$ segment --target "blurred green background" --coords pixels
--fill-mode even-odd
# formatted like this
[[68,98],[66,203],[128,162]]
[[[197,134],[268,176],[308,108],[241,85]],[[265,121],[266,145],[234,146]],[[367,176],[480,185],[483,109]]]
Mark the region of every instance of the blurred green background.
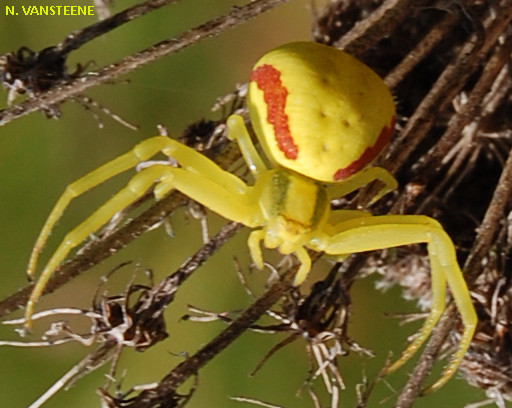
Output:
[[[92,169],[132,147],[136,143],[156,133],[156,124],[165,124],[172,135],[178,136],[187,125],[202,117],[219,117],[209,110],[217,98],[232,91],[237,83],[245,82],[253,62],[268,49],[288,41],[310,39],[311,0],[294,0],[239,27],[129,74],[130,83],[105,85],[87,92],[89,96],[140,127],[139,131],[130,131],[100,113],[105,128],[100,129],[92,115],[76,103],[68,102],[63,107],[61,120],[50,120],[40,113],[35,113],[0,128],[0,296],[4,297],[26,284],[25,270],[30,250],[47,215],[66,185]],[[178,353],[193,353],[223,328],[223,324],[183,322],[179,318],[187,312],[187,304],[214,311],[239,310],[251,303],[236,277],[233,259],[235,253],[245,268],[249,262],[245,241],[248,231],[243,231],[191,278],[167,312],[169,338],[142,354],[126,349],[118,369],[119,376],[124,373],[123,388],[159,380],[182,359]],[[296,393],[307,375],[308,363],[302,339],[278,352],[253,379],[247,375],[271,347],[284,337],[250,333],[245,335],[200,372],[198,389],[188,407],[235,407],[248,405],[228,400],[229,395],[256,398],[286,407],[313,407],[306,391],[297,397]],[[340,406],[353,407],[356,403],[355,387],[366,374],[371,381],[391,350],[395,356],[405,347],[407,336],[415,332],[417,325],[399,326],[395,319],[385,318],[384,313],[415,311],[415,304],[402,301],[398,288],[383,294],[373,288],[375,277],[357,283],[352,294],[353,306],[349,335],[362,346],[374,350],[378,356],[372,359],[352,353],[338,361],[347,389],[342,393]],[[135,268],[151,268],[157,281],[170,273],[201,245],[199,222],[185,219],[181,210],[172,217],[176,237],[171,239],[162,228],[145,235],[101,265],[39,303],[38,309],[60,306],[88,307],[99,276],[128,259],[135,262],[117,274],[112,283],[121,291]],[[231,7],[246,2],[230,0],[183,0],[179,4],[161,9],[92,42],[73,52],[68,61],[70,72],[78,62],[84,63],[92,59],[100,67],[229,11]],[[31,349],[0,347],[0,407],[26,407],[91,350],[81,345],[70,344],[52,348]],[[0,53],[14,51],[23,45],[38,50],[57,43],[72,31],[95,22],[95,17],[4,16],[0,7]],[[41,259],[40,267],[66,232],[80,221],[126,181],[126,175],[95,190],[73,203],[57,226]],[[102,368],[86,377],[69,391],[59,393],[47,403],[47,408],[100,406],[94,390],[103,384],[106,369]],[[483,395],[457,379],[439,391],[418,401],[417,407],[462,407],[465,403],[482,399]],[[395,392],[405,381],[411,363],[376,386],[370,407],[392,407]],[[16,0],[17,5],[89,5],[92,1],[42,1]],[[0,339],[18,339],[11,327],[0,327]],[[115,12],[137,2],[117,0],[111,10]],[[211,215],[210,228],[213,233],[224,221]],[[7,94],[3,91],[0,106],[5,107]],[[329,267],[325,261],[318,269],[320,274]]]

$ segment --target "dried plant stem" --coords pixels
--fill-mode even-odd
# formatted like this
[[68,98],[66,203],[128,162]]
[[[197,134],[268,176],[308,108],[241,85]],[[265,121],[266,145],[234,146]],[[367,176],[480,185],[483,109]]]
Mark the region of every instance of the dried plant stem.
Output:
[[217,35],[226,30],[235,27],[260,14],[288,1],[289,0],[256,0],[241,7],[233,9],[229,14],[209,21],[185,32],[179,36],[160,42],[144,50],[123,59],[92,74],[80,77],[70,82],[54,88],[36,98],[30,98],[20,104],[4,110],[0,112],[0,127],[14,120],[30,113],[61,102],[82,93],[87,89],[115,79],[163,57],[177,52],[206,38]]
[[386,85],[391,89],[394,89],[417,64],[420,61],[428,55],[432,50],[454,26],[457,20],[457,17],[455,13],[451,13],[446,15],[441,22],[433,27],[430,31],[417,45],[414,49],[407,53],[404,59],[386,76],[385,81]]
[[[463,269],[469,283],[477,276],[481,266],[481,260],[489,251],[494,236],[500,225],[500,220],[504,218],[504,212],[505,206],[512,196],[512,148],[507,160],[481,225],[476,239]],[[452,306],[445,314],[440,323],[436,326],[436,330],[426,347],[421,357],[397,401],[396,408],[409,408],[420,394],[422,383],[430,372],[437,356],[449,333],[456,323],[457,315]]]
[[176,393],[178,387],[182,385],[188,378],[197,374],[198,370],[206,364],[247,330],[247,328],[268,310],[291,286],[292,280],[296,272],[297,268],[288,268],[281,277],[281,279],[272,285],[270,289],[245,310],[222,332],[200,350],[180,364],[165,376],[155,389],[143,391],[133,402],[125,406],[131,408],[147,408],[159,406],[167,400],[171,400]]
[[428,343],[425,347],[424,351],[415,366],[408,381],[402,390],[396,402],[395,408],[410,408],[416,399],[420,396],[424,381],[429,374],[443,345],[449,333],[453,328],[456,316],[456,312],[452,306],[445,313],[441,319]]
[[366,19],[357,24],[334,45],[338,48],[344,49],[348,52],[357,56],[362,54],[379,40],[383,38],[383,33],[391,32],[399,24],[403,21],[404,16],[408,15],[413,7],[421,7],[425,1],[409,0],[387,0],[373,13]]
[[429,93],[425,96],[415,112],[408,121],[399,138],[394,141],[391,156],[386,162],[385,166],[394,174],[402,166],[413,151],[426,135],[432,124],[437,112],[450,103],[464,85],[466,80],[482,63],[491,49],[497,43],[499,38],[512,19],[512,8],[509,7],[492,22],[491,27],[487,30],[485,38],[480,38],[476,35],[471,36],[463,47],[456,58],[448,65],[432,87]]
[[[123,248],[144,233],[150,230],[177,209],[188,202],[188,198],[177,192],[174,192],[156,203],[122,227],[97,240],[93,241],[85,247],[68,262],[64,264],[56,271],[46,287],[43,294],[51,293],[75,277],[90,269]],[[0,301],[0,318],[17,309],[24,307],[33,288],[33,283],[20,289],[11,295]],[[227,168],[240,156],[240,152],[233,145],[229,145],[222,154],[218,155],[214,161],[222,167]]]
[[506,218],[505,213],[505,206],[511,201],[512,195],[512,149],[511,149],[503,170],[498,182],[491,201],[488,207],[484,217],[478,229],[477,236],[471,251],[465,263],[464,268],[468,283],[471,284],[477,277],[481,267],[481,261],[483,257],[487,255],[491,247],[494,238],[499,228],[502,221]]
[[[437,168],[443,164],[439,158],[446,157],[450,149],[453,145],[459,141],[464,128],[467,124],[472,122],[473,118],[477,116],[482,107],[482,102],[487,94],[490,92],[500,72],[508,61],[512,50],[512,37],[508,37],[505,43],[497,48],[489,60],[481,76],[471,92],[467,100],[455,114],[451,119],[443,135],[422,164],[423,171],[429,174],[437,170]],[[439,183],[429,198],[426,199],[419,208],[420,212],[426,206],[430,198],[435,197],[445,186],[445,184],[451,179],[447,177],[444,182]],[[474,148],[467,146],[466,152],[468,155],[478,153]],[[456,165],[461,166],[466,155],[462,154]]]
[[[145,301],[138,304],[138,309],[132,312],[141,319],[159,315],[173,299],[180,285],[241,228],[240,224],[230,222],[225,226],[208,242],[204,245],[191,257],[182,264],[174,273],[167,277],[148,291],[144,297]],[[72,381],[76,381],[77,377],[82,376],[110,360],[107,356],[116,348],[121,347],[117,341],[111,339],[102,344],[96,350],[89,354],[69,371],[33,403],[31,407],[39,407],[57,392]],[[118,358],[120,353],[119,349]]]
[[156,312],[164,309],[174,298],[176,292],[180,285],[212,255],[238,231],[243,226],[234,222],[229,222],[213,237],[205,244],[191,257],[180,266],[178,270],[154,286],[148,293],[147,298],[151,300],[152,304],[144,306]]
[[89,26],[71,33],[61,42],[55,48],[55,53],[61,55],[65,55],[78,48],[89,41],[139,17],[165,6],[180,2],[182,0],[149,0],[124,10],[104,20],[98,22]]
[[[96,265],[116,252],[158,223],[164,218],[180,206],[185,204],[187,198],[180,194],[175,193],[158,202],[150,208],[118,230],[101,240],[94,242],[89,246],[78,254],[70,261],[62,265],[54,274],[45,289],[44,294],[50,293],[85,271]],[[0,318],[17,309],[25,306],[34,284],[30,284],[4,299],[0,301]]]
[[[417,212],[425,193],[434,196],[440,189],[431,188],[434,180],[443,188],[451,185],[454,171],[446,173],[443,159],[466,141],[460,137],[469,129],[481,127],[481,136],[487,130],[484,115],[503,108],[506,90],[496,91],[500,71],[506,69],[512,47],[509,24],[512,20],[512,0],[499,0],[477,16],[470,15],[475,10],[484,10],[484,4],[473,5],[470,0],[454,2],[437,2],[436,5],[448,4],[452,7],[446,14],[432,9],[430,1],[384,0],[379,8],[376,1],[370,5],[340,0],[334,10],[357,16],[346,27],[345,34],[336,35],[340,26],[349,19],[340,18],[330,32],[324,27],[325,37],[356,55],[384,60],[389,73],[385,81],[394,88],[398,99],[403,96],[410,81],[421,84],[408,100],[407,121],[401,120],[400,136],[390,149],[389,157],[382,165],[397,173],[401,183],[408,183],[402,194],[398,195],[391,212]],[[88,88],[116,78],[141,66],[221,32],[287,0],[256,0],[223,16],[196,27],[173,39],[166,40],[100,70],[97,75],[79,78],[10,109],[0,112],[0,125],[37,110],[75,96]],[[178,398],[178,389],[210,361],[256,322],[290,287],[296,268],[283,268],[281,279],[234,320],[230,320],[227,328],[204,347],[170,370],[158,384],[143,390],[135,397],[117,402],[123,407],[140,408],[171,406]],[[186,197],[173,193],[118,230],[105,233],[78,253],[73,260],[61,266],[47,287],[46,293],[51,292],[75,276],[97,264],[160,222],[177,208],[187,202]],[[504,165],[496,187],[490,182],[474,218],[479,220],[488,206],[477,234],[466,233],[474,242],[463,269],[470,286],[481,272],[482,262],[494,244],[512,193],[512,155],[507,138],[503,137],[500,146],[500,163],[492,168],[494,181]],[[229,223],[176,271],[148,290],[137,316],[158,314],[172,301],[181,284],[215,251],[241,228],[239,224]],[[442,317],[395,406],[401,408],[410,408],[421,393],[422,386],[450,332],[454,333],[459,316],[452,304]],[[106,31],[157,8],[180,0],[149,0],[105,21],[71,34],[55,48],[64,55]],[[343,265],[342,284],[348,290],[360,272],[367,255],[357,255],[349,258]],[[32,287],[28,286],[0,303],[0,317],[25,304]],[[477,146],[466,144],[454,169],[460,169],[468,157],[477,157],[483,142],[475,136],[473,143],[482,143]],[[403,34],[402,25],[408,26],[412,36],[405,49],[390,56],[381,44],[392,44],[396,50],[403,42],[395,33]],[[231,144],[223,153],[214,152],[215,160],[224,168],[241,154]],[[493,123],[489,132],[503,136],[511,126],[506,122],[508,128],[503,130],[500,123]],[[435,200],[424,201],[425,213],[443,214],[444,208],[437,207],[438,213],[431,211]],[[388,211],[392,198],[377,204],[375,213]],[[352,205],[363,204],[372,191],[368,190],[353,200]],[[461,243],[453,236],[461,254],[471,246]],[[494,95],[498,101],[482,106],[484,101]],[[223,127],[217,126],[215,135],[221,135]],[[424,287],[429,290],[428,279],[424,278]],[[313,254],[312,259],[318,259],[322,254]],[[476,159],[465,168],[476,165]],[[476,348],[474,343],[468,358]],[[414,271],[408,269],[409,279]],[[411,15],[418,20],[410,22]],[[500,3],[500,13],[495,11]]]
[[[467,100],[458,112],[453,116],[448,125],[446,130],[432,151],[428,155],[428,159],[423,164],[424,171],[429,174],[442,160],[439,159],[446,156],[450,148],[460,139],[460,135],[464,127],[477,115],[478,111],[482,108],[481,104],[486,94],[488,93],[502,68],[509,61],[509,57],[512,50],[512,37],[508,37],[506,41],[503,45],[498,45],[494,53],[486,64],[486,67]],[[512,12],[505,21],[510,22],[512,19]],[[498,37],[495,41],[498,42]]]

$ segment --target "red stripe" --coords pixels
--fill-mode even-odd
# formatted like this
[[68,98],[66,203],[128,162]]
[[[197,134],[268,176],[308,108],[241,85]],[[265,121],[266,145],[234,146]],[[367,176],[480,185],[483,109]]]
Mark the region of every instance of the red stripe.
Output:
[[384,126],[381,131],[374,145],[367,147],[360,157],[345,168],[341,168],[336,171],[333,178],[336,181],[345,179],[363,169],[368,164],[372,162],[389,142],[394,131],[395,125],[395,116],[393,116],[389,126]]
[[267,106],[267,121],[273,126],[275,138],[279,148],[288,159],[295,160],[298,155],[298,146],[295,145],[288,124],[288,117],[285,112],[286,100],[288,93],[287,89],[284,87],[280,78],[280,72],[271,65],[265,64],[253,70],[251,74],[250,80],[255,82],[259,89],[263,91],[264,100]]

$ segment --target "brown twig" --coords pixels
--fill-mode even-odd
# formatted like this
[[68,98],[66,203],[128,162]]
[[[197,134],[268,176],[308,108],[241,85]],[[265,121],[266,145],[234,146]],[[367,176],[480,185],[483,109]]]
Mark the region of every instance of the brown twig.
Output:
[[[494,236],[499,227],[501,220],[504,216],[504,210],[505,206],[512,196],[512,148],[506,163],[487,211],[482,222],[476,239],[463,269],[469,283],[473,281],[479,273],[482,259],[489,251]],[[443,345],[449,333],[454,327],[457,320],[455,309],[451,307],[436,328],[435,332],[426,347],[420,359],[416,365],[408,381],[397,400],[396,408],[410,408],[421,391],[422,384],[430,372]]]
[[427,56],[443,38],[455,25],[458,19],[456,13],[447,14],[440,23],[432,27],[429,33],[416,45],[414,49],[407,53],[403,60],[386,76],[385,81],[389,88],[394,89],[418,63],[427,57]]
[[[388,72],[387,82],[394,85],[400,113],[400,98],[404,98],[404,90],[400,95],[400,88],[409,76],[428,83],[425,92],[410,105],[410,118],[405,124],[397,141],[390,149],[391,154],[384,164],[396,171],[408,182],[404,193],[395,197],[394,212],[415,212],[419,207],[418,200],[430,192],[428,181],[418,185],[416,179],[438,178],[443,156],[459,141],[461,130],[471,124],[478,124],[482,110],[481,102],[493,84],[493,79],[508,60],[512,40],[507,30],[512,18],[512,1],[500,1],[500,14],[482,13],[487,19],[482,22],[466,10],[464,6],[472,7],[471,2],[452,2],[463,6],[446,14],[429,15],[426,19],[417,7],[430,2],[413,2],[406,0],[388,0],[365,20],[353,19],[345,37],[325,36],[359,55],[375,59],[385,65],[381,72]],[[156,387],[142,392],[125,405],[133,408],[163,406],[165,400],[174,401],[177,388],[237,338],[285,293],[295,272],[295,268],[287,268],[282,279],[246,310],[219,335],[199,351],[171,370]],[[122,228],[87,248],[68,264],[63,265],[47,288],[51,291],[77,274],[95,264],[137,237],[185,202],[185,197],[174,195],[158,203]],[[175,52],[209,35],[213,35],[238,23],[230,20],[235,17],[242,20],[258,12],[282,2],[277,0],[264,2],[260,0],[187,32],[178,38],[176,45],[167,40],[101,71],[101,83],[171,52]],[[489,184],[488,191],[494,191],[476,236],[471,238],[473,244],[464,268],[469,284],[479,275],[482,259],[488,254],[512,192],[512,150],[495,187]],[[409,381],[399,396],[396,406],[401,408],[410,407],[420,394],[421,387],[449,333],[456,333],[455,324],[457,316],[453,307],[449,308],[436,329]],[[171,301],[180,282],[198,266],[195,261],[189,260],[190,269],[174,273],[152,289],[151,303],[146,305],[148,311],[159,310]],[[379,61],[379,45],[382,38],[391,39],[400,26],[408,23],[408,17],[426,25],[414,34],[418,37],[408,46],[411,51],[399,50],[395,59],[389,58],[390,49],[383,46]],[[93,84],[85,77],[83,85],[77,80],[63,86],[64,91],[57,89],[42,96],[41,106],[63,100],[74,92],[79,93]],[[31,287],[27,287],[12,297],[0,303],[0,316],[24,304]],[[366,258],[357,256],[343,266],[349,270],[343,276],[345,287],[349,289]],[[353,2],[339,1],[338,7],[364,8],[363,3],[373,12],[376,2]],[[415,70],[427,59],[427,66],[436,65],[435,74],[426,77]],[[459,110],[451,107],[462,92],[469,93],[469,99]],[[376,212],[386,212],[394,200],[390,199],[378,206]],[[212,250],[207,245],[198,252],[199,259],[205,259]],[[220,234],[226,233],[226,240],[237,227],[230,223]],[[450,33],[458,30],[460,36],[451,42]],[[322,27],[327,34],[329,27]],[[224,153],[217,156],[223,160]],[[418,157],[424,158],[418,164]]]
[[383,38],[383,33],[391,32],[403,21],[404,17],[410,14],[412,8],[416,8],[421,7],[428,2],[425,1],[403,0],[386,0],[379,8],[366,19],[357,24],[338,41],[335,42],[335,46],[357,56],[363,55],[370,47],[374,45]]
[[149,0],[133,6],[103,20],[82,29],[75,31],[66,36],[64,40],[55,46],[54,50],[55,54],[66,55],[72,51],[77,49],[86,43],[118,27],[135,19],[165,6],[180,2],[182,0]]
[[197,374],[198,370],[206,364],[235,340],[242,334],[272,306],[290,287],[297,268],[290,268],[283,273],[280,280],[275,283],[260,297],[245,310],[221,333],[201,349],[181,363],[164,377],[155,389],[143,391],[136,399],[125,407],[132,408],[145,408],[156,407],[170,399],[176,394],[177,388],[185,382],[188,378]]
[[[61,266],[50,280],[44,290],[45,295],[51,293],[72,279],[103,261],[155,226],[159,224],[174,211],[188,202],[188,198],[179,193],[175,192],[156,203],[139,215],[131,220],[125,225],[93,241],[80,250],[73,258]],[[0,318],[20,308],[24,307],[33,288],[33,284],[29,284],[0,301]],[[215,157],[214,161],[222,167],[226,168],[232,165],[240,156],[240,152],[232,145],[228,145],[223,152]]]
[[[177,193],[169,196],[153,205],[153,206],[118,230],[106,237],[98,241],[94,242],[71,260],[63,265],[56,271],[46,287],[44,293],[49,294],[83,272],[98,264],[122,248],[145,232],[151,229],[152,226],[159,223],[177,208],[187,202],[187,198]],[[17,309],[24,307],[33,288],[33,284],[30,284],[4,299],[0,301],[0,318]]]
[[55,87],[35,98],[28,99],[19,105],[0,111],[0,126],[33,112],[59,103],[82,93],[87,89],[115,79],[163,57],[182,50],[204,39],[217,35],[226,30],[241,24],[289,0],[257,0],[238,8],[233,9],[229,14],[209,21],[189,30],[178,36],[158,43],[133,55],[127,57],[96,72],[75,79],[67,83]]

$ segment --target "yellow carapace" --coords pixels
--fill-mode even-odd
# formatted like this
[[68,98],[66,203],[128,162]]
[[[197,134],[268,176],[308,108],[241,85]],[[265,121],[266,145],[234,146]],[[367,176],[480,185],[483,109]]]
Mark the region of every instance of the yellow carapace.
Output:
[[431,333],[445,308],[446,288],[450,289],[464,324],[460,345],[441,376],[427,391],[438,388],[447,382],[455,372],[470,344],[478,320],[465,282],[458,264],[453,243],[440,224],[432,218],[420,215],[391,215],[373,216],[367,212],[355,210],[331,210],[330,199],[347,195],[377,178],[386,186],[374,197],[374,201],[398,186],[397,182],[386,169],[368,166],[388,143],[394,131],[395,109],[392,96],[380,77],[364,64],[348,54],[334,48],[310,42],[298,42],[284,45],[267,53],[256,64],[251,74],[247,101],[252,127],[267,158],[267,163],[258,154],[241,116],[233,115],[227,121],[228,137],[237,142],[255,181],[249,185],[191,148],[164,136],[157,136],[141,142],[132,149],[69,185],[49,216],[34,247],[28,267],[28,275],[34,277],[38,255],[44,246],[53,227],[71,200],[116,175],[134,167],[160,152],[177,160],[179,167],[158,163],[142,167],[126,186],[66,236],[43,270],[34,288],[26,309],[26,329],[30,328],[34,306],[51,276],[71,250],[141,196],[152,186],[157,200],[176,189],[218,214],[253,229],[248,240],[250,254],[257,267],[263,268],[263,259],[260,245],[287,254],[293,253],[301,263],[294,283],[299,286],[308,275],[312,264],[306,248],[334,255],[343,255],[416,243],[427,243],[432,275],[432,303],[431,310],[420,332],[387,372],[395,371],[413,355]]

